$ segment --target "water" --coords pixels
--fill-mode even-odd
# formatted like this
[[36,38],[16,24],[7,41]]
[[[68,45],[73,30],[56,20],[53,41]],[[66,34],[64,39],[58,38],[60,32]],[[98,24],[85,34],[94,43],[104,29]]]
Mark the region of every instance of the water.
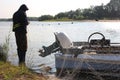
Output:
[[[36,70],[39,70],[41,68],[40,64],[44,64],[53,68],[54,71],[55,69],[55,67],[54,54],[51,54],[51,55],[44,58],[43,58],[37,55],[39,55],[38,49],[39,50],[43,45],[47,46],[53,43],[55,40],[54,32],[63,32],[67,34],[71,41],[87,41],[90,34],[94,33],[95,32],[99,32],[105,35],[106,38],[111,40],[111,42],[120,42],[120,22],[40,22],[34,21],[29,23],[31,24],[28,27],[28,34],[27,32],[28,38],[28,49],[26,59],[27,66]],[[12,31],[12,22],[0,22],[0,44],[3,44],[5,41],[9,33],[10,35],[10,44],[9,57],[8,59],[12,64],[17,65],[18,61],[17,53],[16,48],[14,33]],[[92,38],[98,37],[96,38],[101,38],[101,36],[96,34]]]

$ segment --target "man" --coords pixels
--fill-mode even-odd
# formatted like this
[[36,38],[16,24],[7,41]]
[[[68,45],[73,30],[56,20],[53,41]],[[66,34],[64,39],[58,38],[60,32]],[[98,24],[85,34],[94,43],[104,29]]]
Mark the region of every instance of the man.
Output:
[[15,35],[17,47],[17,51],[19,60],[19,64],[23,63],[24,65],[25,63],[25,57],[27,49],[27,34],[26,36],[27,30],[27,25],[29,24],[27,19],[26,12],[28,9],[26,5],[24,4],[22,5],[21,5],[19,9],[18,8],[18,12],[17,10],[13,15],[13,32],[15,32]]

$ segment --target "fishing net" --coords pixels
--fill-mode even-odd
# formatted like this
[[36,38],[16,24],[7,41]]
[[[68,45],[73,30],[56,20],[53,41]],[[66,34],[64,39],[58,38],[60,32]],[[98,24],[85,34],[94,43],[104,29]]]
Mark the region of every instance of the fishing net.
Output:
[[[115,79],[116,80],[120,80],[120,62],[120,46],[111,46],[110,44],[110,40],[106,39],[105,39],[104,35],[98,32],[94,32],[88,39],[88,42],[74,42],[74,47],[65,49],[62,49],[62,53],[60,55],[60,53],[55,55],[55,63],[57,71],[56,70],[56,75],[59,77],[65,77],[62,79],[69,80],[111,80]],[[99,34],[102,35],[103,38],[102,39],[98,39],[90,40],[91,36],[95,34]]]

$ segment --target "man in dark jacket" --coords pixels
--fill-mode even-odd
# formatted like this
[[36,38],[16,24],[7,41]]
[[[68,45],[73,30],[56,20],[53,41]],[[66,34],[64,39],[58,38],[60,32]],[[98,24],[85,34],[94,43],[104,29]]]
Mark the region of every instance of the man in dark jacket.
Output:
[[26,36],[27,30],[26,31],[27,27],[28,23],[29,24],[27,19],[26,12],[28,9],[26,5],[24,4],[22,5],[21,5],[17,12],[14,13],[13,18],[13,32],[15,32],[15,35],[17,47],[17,51],[19,60],[19,64],[24,63],[25,63],[25,57],[27,49],[27,34]]

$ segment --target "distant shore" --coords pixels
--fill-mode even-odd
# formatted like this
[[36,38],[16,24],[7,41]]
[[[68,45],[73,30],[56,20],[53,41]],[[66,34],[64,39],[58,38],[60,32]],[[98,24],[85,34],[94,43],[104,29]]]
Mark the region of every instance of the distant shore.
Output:
[[[120,20],[115,19],[117,20],[106,20],[108,19],[104,20],[105,19],[101,20],[51,20],[39,21],[41,22],[54,22],[63,21],[63,22],[67,21],[72,22],[77,22],[75,21],[80,22],[120,22]],[[7,20],[9,19],[3,19],[1,20],[0,18],[0,22],[7,21],[8,22],[9,21],[13,21],[11,19]],[[39,20],[29,20],[32,21],[37,21]]]
[[[99,21],[93,20],[79,20],[77,21],[84,22],[120,22],[120,20],[97,20]],[[73,19],[73,21],[74,21],[74,20]]]

